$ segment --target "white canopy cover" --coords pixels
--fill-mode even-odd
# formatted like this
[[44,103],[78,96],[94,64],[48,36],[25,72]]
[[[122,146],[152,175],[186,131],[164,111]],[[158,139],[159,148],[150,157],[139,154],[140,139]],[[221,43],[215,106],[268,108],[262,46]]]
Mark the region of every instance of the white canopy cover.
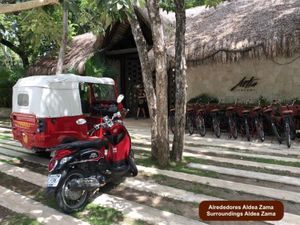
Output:
[[13,88],[13,112],[21,113],[32,114],[39,118],[54,118],[58,117],[82,115],[82,111],[79,90],[79,83],[93,83],[100,84],[115,85],[114,80],[106,77],[100,78],[85,76],[80,76],[72,74],[60,74],[62,75],[42,76],[32,76],[20,79],[18,81]]

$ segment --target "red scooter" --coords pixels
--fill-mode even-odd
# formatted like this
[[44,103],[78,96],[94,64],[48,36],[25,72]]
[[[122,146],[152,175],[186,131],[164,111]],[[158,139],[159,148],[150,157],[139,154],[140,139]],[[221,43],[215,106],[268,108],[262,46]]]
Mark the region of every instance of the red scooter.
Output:
[[[70,213],[81,210],[86,204],[92,192],[110,182],[116,181],[123,177],[130,176],[136,176],[138,172],[133,156],[133,152],[131,148],[131,138],[121,119],[121,114],[118,112],[113,114],[112,119],[107,116],[103,117],[102,122],[95,125],[93,129],[89,132],[89,139],[85,141],[77,141],[60,145],[49,150],[55,153],[48,166],[49,172],[47,189],[48,193],[53,193],[60,209],[67,213]],[[93,136],[96,132],[99,136]]]

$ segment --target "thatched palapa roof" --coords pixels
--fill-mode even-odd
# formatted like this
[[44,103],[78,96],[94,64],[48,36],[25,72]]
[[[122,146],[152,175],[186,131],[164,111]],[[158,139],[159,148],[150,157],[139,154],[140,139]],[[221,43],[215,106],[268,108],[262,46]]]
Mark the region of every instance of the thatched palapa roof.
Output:
[[[95,53],[103,41],[103,38],[98,38],[91,33],[87,33],[74,37],[70,45],[67,49],[67,54],[66,52],[64,63],[64,67],[69,69],[74,68],[81,74],[84,69],[84,64],[87,58],[88,58]],[[33,75],[38,74],[38,75],[51,74],[55,74],[56,71],[57,59],[53,58],[45,57],[47,58],[43,58],[34,65],[29,68],[28,73],[29,75]]]
[[[242,58],[273,58],[279,56],[291,56],[300,50],[300,0],[231,0],[223,3],[214,8],[198,7],[186,10],[186,55],[188,64],[198,64],[210,62],[219,62],[224,63],[237,61]],[[66,67],[80,67],[81,63],[85,62],[84,58],[95,52],[96,48],[101,46],[101,41],[95,41],[100,38],[91,38],[93,34],[86,34],[75,37],[73,41],[78,44],[72,44],[71,48],[67,56]],[[169,60],[172,64],[175,54],[175,17],[174,13],[161,12],[161,15],[164,27],[167,50]],[[145,22],[146,26],[151,26],[145,9],[138,9],[138,16]],[[56,61],[52,61],[52,64],[48,63],[44,65],[47,67],[52,67],[51,72],[55,72],[56,65]],[[121,32],[114,32],[118,39],[113,41],[116,43],[120,38]],[[105,40],[113,40],[114,35]],[[51,74],[48,69],[46,74]]]
[[[105,37],[102,35],[97,36],[91,33],[87,33],[73,37],[72,41],[68,45],[64,62],[64,68],[66,71],[72,69],[76,70],[77,74],[83,74],[85,69],[85,62],[92,56],[97,52],[103,51],[105,47],[109,47],[114,44],[118,42],[126,32],[129,25],[128,23],[120,24],[118,22],[111,32],[115,34],[114,36],[108,35]],[[40,60],[34,65],[30,67],[28,71],[28,75],[48,75],[55,74],[58,59],[54,57],[45,57]]]
[[[278,56],[291,56],[300,49],[300,0],[233,0],[231,1],[222,3],[215,8],[198,7],[187,10],[186,15],[187,19],[186,24],[186,50],[187,62],[197,64],[209,61],[212,62],[221,62],[223,63],[236,61],[242,58],[272,58]],[[168,55],[173,58],[175,54],[174,41],[175,40],[174,27],[175,21],[174,14],[169,14],[168,18],[171,22],[165,25],[165,30],[168,35],[167,44]]]

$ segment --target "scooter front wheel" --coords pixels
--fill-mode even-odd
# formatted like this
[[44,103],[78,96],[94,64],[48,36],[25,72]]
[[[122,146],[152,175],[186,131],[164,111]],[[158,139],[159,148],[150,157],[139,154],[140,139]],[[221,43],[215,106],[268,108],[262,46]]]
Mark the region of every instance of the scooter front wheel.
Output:
[[56,192],[55,195],[56,200],[58,205],[60,209],[69,214],[74,212],[79,211],[84,208],[87,203],[88,200],[90,195],[89,191],[85,190],[71,190],[69,187],[70,182],[75,179],[85,178],[83,171],[76,169],[74,169],[69,172],[61,183]]

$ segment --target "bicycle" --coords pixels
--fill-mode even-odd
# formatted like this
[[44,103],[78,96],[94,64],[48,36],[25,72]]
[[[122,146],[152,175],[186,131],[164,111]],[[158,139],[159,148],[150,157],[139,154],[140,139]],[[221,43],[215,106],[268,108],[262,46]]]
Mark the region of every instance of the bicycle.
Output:
[[288,148],[292,147],[291,146],[291,139],[292,139],[291,135],[291,131],[292,117],[293,111],[288,109],[287,107],[282,107],[279,101],[274,100],[272,104],[264,109],[264,113],[266,116],[270,124],[271,124],[272,130],[278,141],[280,145],[284,139]]
[[236,99],[234,106],[230,106],[226,108],[226,115],[228,119],[229,136],[229,138],[232,138],[237,139],[238,136],[237,121],[235,109],[236,109],[237,100]]
[[256,133],[256,136],[258,136],[262,143],[263,141],[264,143],[265,137],[263,121],[263,110],[261,106],[259,101],[258,106],[257,106],[252,109],[250,113],[250,117],[252,120],[252,125],[253,129],[252,130],[252,138]]

